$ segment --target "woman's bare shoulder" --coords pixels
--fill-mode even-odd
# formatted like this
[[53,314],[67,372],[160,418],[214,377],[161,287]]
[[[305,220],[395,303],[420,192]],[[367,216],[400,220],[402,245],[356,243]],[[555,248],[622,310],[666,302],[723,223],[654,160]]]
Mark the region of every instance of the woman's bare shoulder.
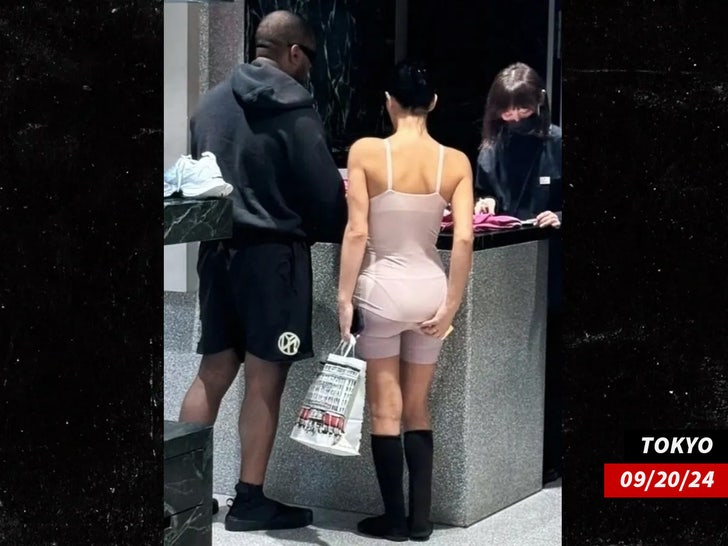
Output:
[[357,140],[352,144],[350,148],[349,153],[353,152],[358,153],[366,153],[376,148],[377,149],[382,148],[384,139],[373,137],[364,137]]
[[466,154],[460,150],[455,148],[450,147],[446,147],[446,152],[448,156],[452,159],[453,170],[461,171],[464,173],[470,172],[471,168],[470,160]]

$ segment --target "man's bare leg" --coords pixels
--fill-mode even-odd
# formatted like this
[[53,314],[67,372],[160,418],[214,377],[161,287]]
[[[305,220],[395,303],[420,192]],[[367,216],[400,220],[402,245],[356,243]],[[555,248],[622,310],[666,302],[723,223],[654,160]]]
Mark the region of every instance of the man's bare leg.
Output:
[[240,361],[233,349],[229,349],[221,352],[202,356],[198,373],[187,392],[182,403],[179,420],[183,422],[191,422],[212,425],[216,419],[222,399],[237,375],[240,367]]
[[240,481],[254,485],[261,485],[264,480],[278,425],[281,398],[291,363],[270,362],[247,353],[244,367],[245,391],[238,422],[240,436],[242,461],[240,473]]
[[281,363],[266,361],[248,353],[244,364],[245,392],[239,419],[239,428],[241,443],[241,462],[240,481],[236,486],[236,496],[225,520],[225,528],[229,531],[244,531],[293,528],[306,526],[312,522],[312,510],[287,506],[267,498],[263,493],[263,484],[278,425],[281,398],[291,363]]

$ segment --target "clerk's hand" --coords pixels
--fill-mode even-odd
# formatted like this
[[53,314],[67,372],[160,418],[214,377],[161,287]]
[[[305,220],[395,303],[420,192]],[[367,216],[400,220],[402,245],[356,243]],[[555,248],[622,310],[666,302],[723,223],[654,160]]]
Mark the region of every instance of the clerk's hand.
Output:
[[474,214],[484,213],[488,213],[495,214],[496,203],[494,198],[480,198],[476,203],[474,209]]
[[350,340],[351,334],[351,329],[353,318],[353,303],[350,301],[346,302],[338,302],[338,311],[341,340],[347,342]]
[[557,228],[561,226],[561,223],[558,217],[554,212],[548,211],[544,211],[536,216],[536,220],[535,225],[542,228],[548,227],[552,227]]

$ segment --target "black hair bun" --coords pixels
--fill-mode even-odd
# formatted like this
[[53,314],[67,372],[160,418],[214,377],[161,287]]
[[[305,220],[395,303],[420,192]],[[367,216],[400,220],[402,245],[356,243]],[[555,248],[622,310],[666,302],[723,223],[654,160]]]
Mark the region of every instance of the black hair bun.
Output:
[[406,60],[400,62],[395,66],[392,81],[389,88],[390,93],[404,108],[413,109],[427,109],[431,103],[434,97],[434,89],[431,83],[427,69],[422,62]]

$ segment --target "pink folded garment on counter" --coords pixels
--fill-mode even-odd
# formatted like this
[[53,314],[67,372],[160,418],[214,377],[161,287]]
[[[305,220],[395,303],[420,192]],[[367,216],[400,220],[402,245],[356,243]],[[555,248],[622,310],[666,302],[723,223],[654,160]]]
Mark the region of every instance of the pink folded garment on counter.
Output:
[[[490,213],[478,213],[473,216],[473,227],[475,232],[487,231],[492,230],[508,229],[521,226],[521,221],[517,218],[505,215],[497,215]],[[441,224],[441,230],[448,230],[452,227],[454,223],[450,212],[446,212],[443,216]]]

